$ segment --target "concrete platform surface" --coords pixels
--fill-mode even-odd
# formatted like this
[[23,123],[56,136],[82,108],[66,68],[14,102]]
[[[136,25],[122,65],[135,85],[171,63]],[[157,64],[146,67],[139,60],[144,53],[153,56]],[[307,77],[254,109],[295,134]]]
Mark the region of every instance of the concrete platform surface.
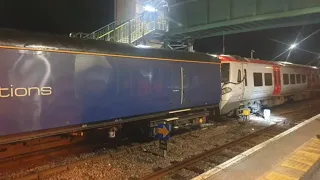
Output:
[[201,180],[205,179],[210,180],[276,180],[292,180],[305,179],[306,175],[308,175],[308,179],[320,177],[320,173],[318,171],[320,152],[320,139],[318,139],[316,135],[320,135],[320,114],[298,125],[255,147],[212,169],[193,179],[194,180]]

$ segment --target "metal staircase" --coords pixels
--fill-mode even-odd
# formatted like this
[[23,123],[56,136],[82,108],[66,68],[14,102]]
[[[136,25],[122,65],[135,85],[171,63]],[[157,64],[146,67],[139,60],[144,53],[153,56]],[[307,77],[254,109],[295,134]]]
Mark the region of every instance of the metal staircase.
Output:
[[81,38],[101,40],[132,44],[135,43],[144,37],[151,34],[151,33],[156,32],[164,33],[168,31],[168,24],[167,19],[163,16],[159,16],[154,13],[143,13],[130,20],[118,26],[117,27],[116,22],[111,23],[93,32],[88,34],[82,33],[70,34],[70,37],[76,37]]

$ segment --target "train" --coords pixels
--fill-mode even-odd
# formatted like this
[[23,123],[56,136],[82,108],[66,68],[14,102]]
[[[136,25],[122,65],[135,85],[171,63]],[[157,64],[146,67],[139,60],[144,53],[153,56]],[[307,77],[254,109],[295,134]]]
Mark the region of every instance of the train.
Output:
[[220,82],[220,62],[218,58],[203,53],[177,52],[171,50],[138,48],[133,45],[93,40],[86,40],[40,33],[23,32],[18,30],[0,29],[0,56],[1,60],[0,73],[0,143],[11,142],[37,137],[37,138],[51,135],[71,133],[92,128],[108,128],[112,137],[118,129],[122,128],[121,124],[149,119],[149,126],[155,127],[161,121],[173,122],[175,126],[197,122],[203,122],[210,113],[218,111],[221,93]]
[[279,62],[246,58],[232,55],[219,55],[218,57],[221,61],[221,80],[222,94],[220,106],[220,113],[229,116],[237,116],[243,112],[243,109],[249,109],[252,114],[260,114],[263,108],[269,108],[274,106],[283,104],[289,101],[296,101],[306,99],[313,97],[319,97],[320,87],[320,71],[319,67],[294,64],[286,61],[277,61]]
[[0,144],[20,142],[34,138],[39,138],[62,134],[68,134],[72,135],[76,132],[97,128],[104,128],[109,130],[109,137],[114,137],[117,131],[125,125],[136,122],[145,122],[150,129],[150,135],[155,135],[156,127],[161,123],[167,123],[175,127],[206,123],[209,117],[214,117],[239,115],[244,108],[249,108],[252,113],[259,113],[263,107],[269,107],[285,103],[289,99],[299,100],[312,97],[320,91],[320,73],[319,68],[292,64],[281,62],[273,62],[246,58],[230,55],[214,55],[205,53],[177,51],[162,49],[140,48],[127,44],[86,39],[72,38],[41,33],[34,33],[8,29],[0,29],[0,56],[1,60],[0,93]]

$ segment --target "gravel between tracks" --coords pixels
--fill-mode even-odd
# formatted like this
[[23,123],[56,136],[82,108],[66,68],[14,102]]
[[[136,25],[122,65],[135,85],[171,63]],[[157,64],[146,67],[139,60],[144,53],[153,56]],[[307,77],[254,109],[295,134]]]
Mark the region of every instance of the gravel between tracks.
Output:
[[[162,153],[158,148],[156,143],[151,146],[146,146],[143,151],[136,151],[130,152],[114,157],[108,156],[95,163],[76,167],[70,171],[62,172],[46,179],[53,180],[60,179],[64,180],[81,179],[85,180],[98,179],[118,180],[119,179],[129,179],[133,177],[141,177],[153,172],[153,170],[161,167],[163,168],[170,165],[175,161],[180,161],[193,155],[199,154],[205,150],[213,148],[231,141],[260,129],[271,123],[259,119],[246,125],[240,125],[235,121],[220,123],[202,130],[195,131],[184,135],[176,136],[171,138],[168,145],[169,149],[167,158],[161,157]],[[52,167],[64,164],[89,157],[95,156],[97,154],[92,153],[88,154],[84,154],[80,157],[70,157],[52,162],[46,165],[23,171],[8,175],[0,175],[0,179],[11,179]],[[320,112],[320,108],[310,108],[302,112],[295,113],[295,112],[282,115],[280,120],[284,122],[284,126],[291,123],[312,117]],[[274,113],[286,112],[303,106],[302,102],[281,106],[273,110]],[[106,150],[105,153],[111,153],[115,150]],[[315,103],[312,100],[307,103]],[[186,173],[191,173],[187,171]]]

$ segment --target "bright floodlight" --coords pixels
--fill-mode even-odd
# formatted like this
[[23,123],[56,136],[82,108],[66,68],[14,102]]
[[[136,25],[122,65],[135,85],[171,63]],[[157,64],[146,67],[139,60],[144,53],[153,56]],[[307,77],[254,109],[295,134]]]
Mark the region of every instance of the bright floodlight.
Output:
[[151,46],[148,46],[140,44],[135,47],[142,48],[151,48]]
[[153,12],[157,11],[156,8],[155,8],[151,6],[147,5],[148,6],[144,6],[144,10],[149,12]]
[[279,63],[290,65],[294,64],[293,63],[284,61],[285,62],[281,62]]
[[292,44],[289,49],[292,49],[296,48],[297,44]]

